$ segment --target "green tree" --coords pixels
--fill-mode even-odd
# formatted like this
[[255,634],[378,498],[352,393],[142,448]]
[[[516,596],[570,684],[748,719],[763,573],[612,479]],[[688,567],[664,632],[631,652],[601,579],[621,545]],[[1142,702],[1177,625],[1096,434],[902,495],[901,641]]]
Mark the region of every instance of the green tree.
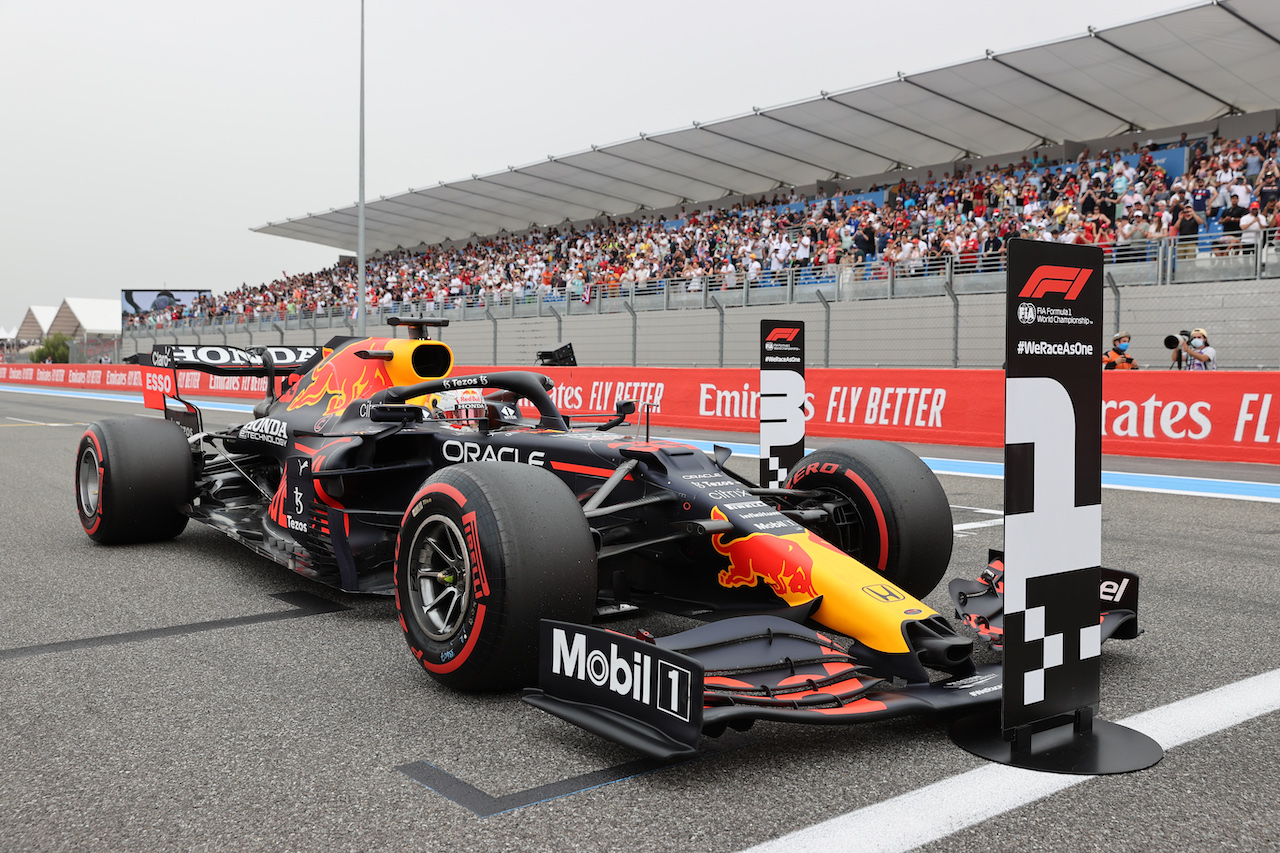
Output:
[[46,338],[42,345],[35,350],[30,357],[32,362],[41,363],[50,357],[54,363],[67,363],[70,357],[68,336],[62,333],[54,333]]

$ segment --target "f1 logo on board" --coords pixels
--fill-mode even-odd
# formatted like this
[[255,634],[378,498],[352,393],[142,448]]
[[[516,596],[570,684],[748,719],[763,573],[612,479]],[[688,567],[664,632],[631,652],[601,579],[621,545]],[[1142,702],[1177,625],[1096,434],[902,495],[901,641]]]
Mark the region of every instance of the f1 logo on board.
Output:
[[1075,300],[1091,275],[1093,270],[1073,267],[1053,265],[1042,265],[1035,269],[1019,293],[1019,298],[1040,298],[1050,293],[1062,293],[1064,299],[1068,301]]
[[785,341],[789,342],[794,341],[801,330],[797,327],[780,327],[775,329],[766,337],[766,341],[772,342],[775,341]]

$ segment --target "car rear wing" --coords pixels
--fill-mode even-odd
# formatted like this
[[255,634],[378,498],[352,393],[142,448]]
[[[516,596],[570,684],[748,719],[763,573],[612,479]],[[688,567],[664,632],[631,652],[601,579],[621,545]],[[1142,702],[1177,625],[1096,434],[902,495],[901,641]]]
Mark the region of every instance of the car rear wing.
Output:
[[143,366],[143,401],[147,408],[162,411],[166,419],[174,421],[190,436],[203,431],[202,415],[198,407],[181,397],[177,373],[178,369],[198,371],[221,376],[265,378],[267,399],[275,397],[275,379],[276,375],[301,372],[320,357],[320,349],[313,347],[266,346],[249,350],[228,346],[178,345],[156,344],[150,353],[139,353],[128,360]]
[[279,373],[302,372],[304,366],[321,351],[317,346],[266,346],[247,349],[224,345],[219,346],[158,344],[153,346],[151,353],[140,353],[135,357],[137,363],[164,369],[189,369],[222,376],[239,376],[268,377]]

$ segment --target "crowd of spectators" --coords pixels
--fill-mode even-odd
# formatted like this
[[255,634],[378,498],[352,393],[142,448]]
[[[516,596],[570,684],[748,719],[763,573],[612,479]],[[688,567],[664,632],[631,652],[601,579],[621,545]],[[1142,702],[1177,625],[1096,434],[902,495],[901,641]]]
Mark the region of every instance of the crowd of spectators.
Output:
[[[581,300],[636,289],[722,290],[763,284],[790,267],[816,268],[824,275],[850,265],[867,277],[884,276],[892,265],[899,275],[919,275],[951,262],[962,272],[1002,270],[1006,241],[1012,237],[1102,246],[1116,261],[1145,259],[1151,242],[1180,235],[1179,257],[1198,252],[1197,236],[1213,228],[1212,254],[1235,254],[1258,249],[1280,224],[1280,131],[1235,140],[1182,138],[1164,147],[1187,149],[1187,171],[1171,175],[1160,165],[1154,141],[1121,150],[1082,151],[1072,162],[1050,161],[1034,150],[1019,161],[935,176],[933,172],[871,189],[859,199],[772,195],[723,209],[682,210],[677,220],[660,217],[609,219],[586,228],[564,227],[482,239],[464,245],[396,252],[367,260],[367,303],[384,306],[405,303],[426,311],[465,305],[497,305],[536,298]],[[348,262],[317,272],[281,276],[268,284],[242,286],[196,303],[131,318],[133,325],[238,321],[353,313],[358,271]]]

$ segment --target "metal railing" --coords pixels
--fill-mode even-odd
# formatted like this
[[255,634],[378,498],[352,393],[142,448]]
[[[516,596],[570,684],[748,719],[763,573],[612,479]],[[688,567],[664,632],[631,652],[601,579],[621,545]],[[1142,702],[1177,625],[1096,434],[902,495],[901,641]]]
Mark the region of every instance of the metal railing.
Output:
[[[829,265],[812,265],[750,274],[741,270],[684,278],[596,281],[585,299],[578,290],[539,290],[521,295],[481,293],[451,295],[446,305],[427,298],[370,306],[367,322],[382,325],[387,317],[402,315],[445,317],[458,322],[543,317],[713,308],[713,298],[723,307],[813,303],[819,298],[833,302],[932,295],[1003,292],[1005,284],[1005,253],[937,255],[898,260],[886,254]],[[1255,239],[1237,239],[1210,232],[1184,237],[1102,245],[1107,270],[1117,285],[1157,285],[1212,281],[1233,281],[1280,277],[1280,250],[1275,229],[1258,233]],[[217,335],[221,332],[271,333],[276,331],[323,330],[354,327],[351,307],[334,306],[315,311],[281,306],[265,312],[182,319],[126,329],[125,336]]]
[[[383,325],[388,316],[426,315],[451,319],[451,328],[441,331],[462,364],[533,364],[538,351],[571,339],[581,364],[744,366],[758,363],[758,321],[767,315],[791,317],[809,322],[810,362],[813,366],[998,367],[1002,359],[1005,271],[1004,254],[923,258],[916,262],[890,262],[886,256],[822,267],[795,267],[747,277],[743,275],[613,282],[593,286],[590,302],[570,293],[531,293],[516,299],[462,299],[446,307],[425,301],[377,306],[369,312],[374,334],[396,335],[396,329]],[[1160,341],[1173,331],[1200,326],[1212,329],[1221,368],[1275,368],[1280,362],[1280,257],[1274,233],[1248,245],[1203,233],[1186,239],[1164,239],[1126,247],[1106,246],[1105,340],[1118,329],[1131,330],[1144,367],[1165,367]],[[126,352],[148,349],[154,343],[231,343],[248,346],[279,343],[316,344],[336,334],[354,334],[349,308],[221,317],[209,322],[134,328],[125,333]]]

